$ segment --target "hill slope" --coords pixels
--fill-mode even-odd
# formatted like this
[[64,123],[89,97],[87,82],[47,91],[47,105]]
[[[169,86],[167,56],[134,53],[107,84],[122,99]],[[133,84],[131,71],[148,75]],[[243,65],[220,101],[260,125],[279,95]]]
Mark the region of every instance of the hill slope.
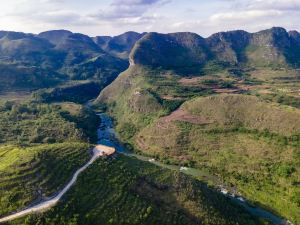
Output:
[[17,89],[33,89],[54,86],[58,83],[62,83],[70,79],[84,80],[89,79],[98,80],[102,85],[106,85],[116,78],[119,73],[127,68],[128,64],[127,60],[120,59],[103,50],[89,37],[85,35],[62,30],[44,32],[38,35],[13,32],[2,32],[0,38],[0,56],[1,62],[0,66],[4,68],[0,74],[0,79],[4,81],[3,86],[8,87],[12,90]]
[[88,148],[89,150],[89,145],[82,143],[64,143],[60,144],[44,145],[22,148],[10,145],[4,146],[0,146],[1,163],[0,168],[0,193],[1,197],[0,206],[0,217],[4,216],[8,214],[26,207],[34,202],[36,202],[51,196],[61,189],[75,171],[89,159]]
[[267,67],[272,66],[274,67],[299,66],[300,62],[299,54],[299,43],[298,39],[299,33],[295,31],[288,33],[285,29],[276,27],[255,33],[250,33],[243,31],[234,31],[217,33],[205,39],[196,34],[190,33],[179,33],[167,34],[149,33],[139,40],[131,53],[130,57],[132,64],[137,64],[175,70],[190,74],[201,70],[209,61],[216,62],[224,66],[232,65],[249,66],[262,66]]
[[144,35],[144,33],[140,34],[141,33],[131,32],[126,32],[126,33],[116,36],[112,37],[106,36],[98,36],[93,38],[96,44],[98,44],[103,50],[123,59],[128,59],[130,51],[138,40]]
[[13,222],[12,224],[67,224],[71,222],[77,224],[163,224],[225,224],[260,224],[260,222],[252,218],[241,209],[231,204],[229,200],[214,191],[207,188],[207,186],[188,177],[181,174],[175,173],[134,159],[119,155],[116,159],[105,160],[101,159],[96,162],[79,178],[78,182],[65,197],[64,201],[52,210],[44,214],[27,218],[24,223],[24,220]]
[[[135,150],[169,163],[208,169],[211,174],[216,174],[224,181],[224,185],[232,186],[240,191],[250,199],[286,217],[296,223],[299,221],[299,187],[297,183],[299,176],[298,166],[299,162],[299,109],[264,100],[257,91],[267,93],[276,89],[281,90],[292,90],[297,87],[297,74],[292,71],[255,70],[248,74],[240,77],[230,73],[226,70],[217,70],[209,75],[200,75],[189,78],[184,78],[173,71],[138,65],[133,65],[116,79],[113,83],[103,90],[96,102],[100,106],[106,105],[107,111],[116,121],[116,130],[122,141],[130,146]],[[290,91],[285,96],[296,96],[298,92]],[[231,92],[240,94],[217,94]],[[267,89],[271,81],[273,88]],[[262,81],[253,80],[254,76]]]

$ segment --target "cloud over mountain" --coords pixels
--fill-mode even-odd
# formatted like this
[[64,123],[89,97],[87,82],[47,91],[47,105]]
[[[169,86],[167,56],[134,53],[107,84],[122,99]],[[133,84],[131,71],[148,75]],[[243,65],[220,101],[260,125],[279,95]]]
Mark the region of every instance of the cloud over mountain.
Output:
[[92,0],[81,1],[77,0],[72,1],[62,0],[17,0],[3,4],[0,14],[0,26],[2,30],[15,30],[38,33],[38,32],[49,29],[67,29],[96,36],[101,34],[114,35],[130,30],[134,30],[139,32],[150,31],[164,32],[191,31],[206,36],[219,30],[225,30],[242,29],[254,32],[263,29],[274,26],[281,26],[291,30],[295,29],[299,30],[299,25],[298,16],[300,9],[300,0],[214,0],[192,1],[166,0]]
[[92,15],[92,17],[96,18],[103,21],[113,22],[117,22],[133,24],[142,24],[152,22],[158,18],[155,14],[147,14],[147,12],[151,11],[153,8],[158,7],[170,2],[166,0],[113,0],[107,8],[99,10],[97,13]]

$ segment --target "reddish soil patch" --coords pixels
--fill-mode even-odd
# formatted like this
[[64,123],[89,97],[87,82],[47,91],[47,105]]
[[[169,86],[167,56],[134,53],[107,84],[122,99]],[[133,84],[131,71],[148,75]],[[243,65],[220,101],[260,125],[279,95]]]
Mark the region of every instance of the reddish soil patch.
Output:
[[199,85],[199,82],[201,78],[199,77],[195,77],[193,78],[183,78],[179,80],[179,82],[180,84],[190,86],[195,85]]
[[161,96],[162,99],[167,100],[184,100],[184,98],[180,97],[169,96],[167,95],[165,96]]
[[213,91],[217,93],[225,93],[232,94],[236,93],[237,94],[242,92],[244,90],[236,89],[228,89],[218,88],[214,88]]
[[171,114],[160,119],[160,123],[168,123],[174,121],[182,121],[191,123],[196,124],[206,124],[211,123],[205,119],[200,117],[200,116],[193,115],[187,112],[182,109],[179,109],[175,111],[171,113]]
[[137,139],[136,137],[136,143],[140,148],[141,149],[145,150],[149,148],[148,147],[145,143],[142,137],[138,137]]

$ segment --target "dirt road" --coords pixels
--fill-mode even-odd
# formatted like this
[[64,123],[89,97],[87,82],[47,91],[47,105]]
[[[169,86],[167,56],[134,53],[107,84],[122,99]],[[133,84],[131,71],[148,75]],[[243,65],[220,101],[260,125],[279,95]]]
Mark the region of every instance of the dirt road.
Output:
[[104,145],[97,145],[93,150],[93,155],[91,159],[82,167],[77,170],[74,174],[70,182],[65,186],[63,190],[61,190],[54,198],[45,201],[33,206],[26,209],[0,219],[0,223],[1,223],[13,220],[30,214],[38,212],[42,212],[52,207],[57,204],[66,192],[70,189],[72,185],[76,182],[79,175],[81,173],[89,167],[95,160],[101,156],[113,154],[115,152],[114,148],[109,147]]

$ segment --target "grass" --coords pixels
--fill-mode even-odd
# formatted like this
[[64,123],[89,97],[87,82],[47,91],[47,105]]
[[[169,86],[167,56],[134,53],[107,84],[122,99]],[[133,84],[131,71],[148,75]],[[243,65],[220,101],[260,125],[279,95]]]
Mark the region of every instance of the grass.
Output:
[[153,130],[149,129],[145,129],[138,138],[143,137],[143,146],[147,146],[147,148],[142,149],[143,153],[156,157],[163,161],[184,166],[190,166],[201,169],[205,168],[212,174],[216,174],[222,179],[225,184],[235,187],[249,199],[260,204],[281,215],[283,215],[296,223],[300,219],[298,213],[300,209],[299,195],[300,191],[299,184],[300,173],[299,169],[299,144],[290,143],[286,145],[281,140],[274,137],[272,138],[252,132],[228,131],[208,132],[197,126],[193,126],[186,124],[178,124],[176,132],[171,125],[166,130],[157,129]]
[[73,103],[56,104],[51,105],[36,103],[17,103],[8,101],[0,105],[0,143],[12,143],[25,145],[32,143],[49,143],[84,140],[95,140],[97,125],[97,117],[90,111],[80,106]]
[[88,144],[72,142],[73,143],[47,144],[34,146],[23,148],[13,145],[0,145],[0,200],[0,216],[2,216],[28,206],[29,205],[46,197],[50,197],[63,187],[71,177],[74,172],[90,158],[88,151],[90,147]]
[[99,159],[80,176],[77,183],[66,195],[64,199],[58,206],[43,214],[30,216],[26,218],[15,221],[11,224],[116,224],[128,224],[132,225],[137,224],[210,224],[262,224],[250,216],[240,208],[232,204],[227,198],[213,190],[209,189],[206,185],[196,181],[185,175],[155,166],[149,163],[145,163],[135,159],[119,155],[116,159]]
[[261,131],[266,130],[270,131],[270,132],[288,136],[294,134],[300,133],[300,110],[294,109],[287,110],[286,108],[264,102],[253,96],[241,95],[218,95],[205,98],[197,98],[187,102],[183,106],[184,109],[193,114],[205,118],[211,122],[210,126],[223,128],[235,126],[243,126],[252,129],[256,129]]
[[300,177],[299,164],[300,160],[299,155],[299,139],[292,137],[288,138],[266,132],[260,132],[256,130],[242,129],[216,129],[206,128],[201,125],[195,125],[183,122],[175,122],[168,124],[164,124],[164,128],[160,127],[155,124],[144,129],[136,135],[135,146],[143,153],[159,159],[168,163],[176,164],[193,167],[201,169],[205,168],[211,174],[216,174],[223,182],[229,186],[235,187],[249,199],[275,212],[288,218],[297,224],[300,219],[298,213],[300,209],[299,194],[300,193],[299,182]]
[[37,101],[46,103],[55,102],[64,102],[69,101],[83,104],[84,103],[91,99],[95,98],[98,96],[103,84],[101,82],[93,81],[74,81],[74,80],[66,83],[62,85],[52,88],[44,89],[40,89],[34,92],[33,91],[32,98]]
[[[107,111],[115,119],[116,129],[123,142],[130,143],[134,150],[146,155],[159,159],[163,162],[198,168],[204,168],[213,175],[217,175],[225,184],[235,187],[249,199],[289,219],[297,224],[300,219],[298,214],[299,210],[299,135],[300,111],[296,108],[298,95],[298,85],[296,81],[299,75],[296,71],[290,70],[261,68],[257,69],[245,68],[242,72],[230,71],[212,71],[208,74],[183,79],[172,71],[155,70],[134,66],[119,76],[117,80],[105,89],[98,99],[97,104],[107,104]],[[179,106],[189,113],[197,116],[207,123],[201,125],[179,122],[173,122],[163,123],[161,118],[168,114]],[[171,99],[184,101],[183,106],[178,105],[171,109],[162,104],[163,96],[167,96]],[[144,110],[135,110],[139,102],[135,98],[143,98],[145,94],[150,95],[156,99],[139,106]],[[222,90],[233,89],[238,90],[242,94],[215,94],[212,90],[217,88]],[[280,94],[284,96],[280,101],[275,98],[265,98],[270,93]]]
[[87,162],[90,157],[89,150],[91,146],[87,142],[95,142],[97,138],[96,131],[98,124],[98,117],[89,109],[81,105],[70,102],[64,102],[48,104],[36,102],[32,102],[28,95],[24,99],[16,98],[15,93],[7,93],[5,98],[1,100],[0,105],[0,213],[0,217],[19,210],[39,201],[47,197],[51,197],[64,186],[78,168]]
[[[210,91],[202,87],[188,87],[182,86],[178,81],[182,78],[171,71],[153,70],[143,67],[135,66],[130,68],[119,76],[111,85],[104,89],[104,90],[95,102],[96,105],[101,106],[105,105],[108,111],[115,119],[117,132],[124,134],[124,127],[130,123],[133,128],[137,131],[153,122],[153,121],[161,116],[166,115],[178,107],[179,107],[183,100],[197,96],[207,95]],[[162,98],[165,96],[170,96],[175,98],[169,100]],[[121,135],[120,138],[125,142],[130,141]],[[178,95],[183,99],[175,99]],[[133,136],[132,132],[129,136]]]

